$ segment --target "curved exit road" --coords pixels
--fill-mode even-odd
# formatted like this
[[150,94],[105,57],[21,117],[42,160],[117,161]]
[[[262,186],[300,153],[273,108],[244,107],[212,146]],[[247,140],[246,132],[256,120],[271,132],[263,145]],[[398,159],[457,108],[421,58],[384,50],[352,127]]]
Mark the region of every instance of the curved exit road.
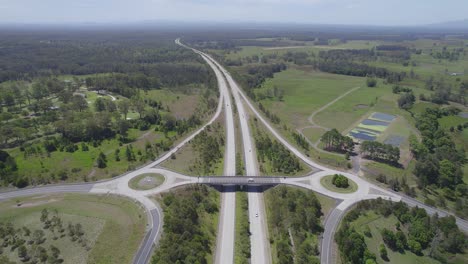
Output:
[[[23,196],[56,193],[83,193],[112,194],[125,196],[136,201],[146,210],[148,218],[148,225],[147,232],[132,263],[145,264],[149,262],[154,243],[160,238],[162,224],[160,208],[148,197],[183,185],[201,183],[197,178],[183,175],[164,169],[154,167],[167,159],[217,119],[221,113],[224,105],[226,112],[226,134],[225,175],[235,175],[235,158],[234,129],[231,102],[228,87],[234,98],[239,115],[244,147],[244,157],[247,174],[252,176],[257,175],[256,160],[248,123],[248,115],[244,108],[244,104],[249,107],[252,112],[281,143],[307,164],[321,170],[306,177],[288,178],[280,181],[281,183],[306,188],[336,199],[342,200],[337,207],[330,213],[325,222],[321,250],[321,262],[326,264],[333,263],[333,235],[345,211],[354,204],[362,200],[381,198],[396,201],[402,201],[411,206],[417,206],[423,208],[430,214],[448,215],[448,212],[427,206],[412,198],[387,190],[353,174],[328,168],[311,160],[283,138],[256,109],[223,66],[207,54],[184,45],[177,39],[176,43],[192,50],[200,55],[206,61],[216,74],[220,93],[219,103],[216,112],[208,122],[185,139],[160,158],[136,170],[110,180],[94,183],[55,185],[18,190],[0,193],[0,200],[12,199]],[[252,263],[256,264],[271,263],[271,258],[267,237],[266,220],[261,193],[249,192],[249,219],[251,223]],[[231,192],[232,196],[223,195],[220,217],[220,221],[215,263],[233,263],[234,242],[235,196]],[[321,177],[337,173],[343,174],[357,183],[358,189],[354,194],[342,194],[329,191],[321,186],[320,181]],[[131,179],[145,173],[159,173],[165,175],[165,182],[154,189],[143,191],[137,191],[129,188],[128,183]],[[461,230],[468,233],[468,222],[456,217],[457,224]]]
[[[332,198],[343,199],[326,220],[324,227],[325,228],[322,241],[321,259],[321,263],[327,264],[333,262],[333,253],[331,249],[333,245],[333,235],[343,215],[348,208],[361,200],[381,198],[394,201],[401,201],[413,207],[416,206],[423,208],[430,214],[437,214],[441,216],[450,215],[446,211],[428,206],[414,199],[380,187],[354,174],[332,169],[319,164],[310,159],[282,137],[256,109],[225,68],[210,56],[203,53],[206,56],[222,70],[231,87],[231,90],[234,95],[240,95],[245,103],[254,114],[279,141],[293,153],[303,161],[310,166],[322,171],[304,178],[309,178],[309,184],[304,184],[300,182],[304,180],[299,178],[296,182],[291,181],[290,184],[314,190]],[[343,174],[358,184],[358,190],[355,194],[348,197],[326,190],[320,189],[319,179],[325,175],[330,175],[336,173]],[[456,217],[457,224],[461,230],[468,233],[468,221]],[[243,138],[249,135],[243,132]],[[255,159],[252,155],[250,159]],[[254,249],[254,245],[252,245],[252,250]],[[263,263],[261,262],[252,262],[255,263]]]

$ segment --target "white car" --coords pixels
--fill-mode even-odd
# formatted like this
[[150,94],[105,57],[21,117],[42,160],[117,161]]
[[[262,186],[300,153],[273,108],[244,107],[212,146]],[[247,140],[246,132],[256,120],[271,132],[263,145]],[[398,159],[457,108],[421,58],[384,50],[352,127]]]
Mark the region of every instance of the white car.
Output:
[[257,212],[255,216],[258,217],[258,213]]
[[253,178],[249,178],[248,181],[248,183],[253,183],[254,181],[254,179]]

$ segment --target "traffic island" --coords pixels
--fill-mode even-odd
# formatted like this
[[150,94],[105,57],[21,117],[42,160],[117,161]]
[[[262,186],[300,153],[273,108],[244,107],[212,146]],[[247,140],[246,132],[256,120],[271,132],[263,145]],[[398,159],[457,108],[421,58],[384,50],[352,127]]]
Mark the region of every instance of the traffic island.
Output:
[[327,189],[334,192],[343,193],[352,193],[357,191],[358,187],[356,183],[347,177],[340,174],[334,174],[336,175],[331,175],[325,176],[320,179],[320,183]]
[[131,189],[138,190],[147,190],[155,188],[159,186],[164,183],[165,179],[163,175],[155,173],[146,173],[133,178],[129,181],[129,186]]

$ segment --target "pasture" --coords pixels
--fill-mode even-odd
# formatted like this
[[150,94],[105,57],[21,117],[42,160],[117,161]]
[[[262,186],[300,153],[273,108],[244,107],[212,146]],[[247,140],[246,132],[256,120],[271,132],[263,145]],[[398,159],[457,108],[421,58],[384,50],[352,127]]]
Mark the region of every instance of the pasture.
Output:
[[[69,223],[76,224],[81,224],[88,246],[84,247],[76,241],[72,241],[67,235],[53,240],[54,234],[49,230],[45,230],[45,242],[40,245],[47,249],[51,244],[59,249],[65,264],[106,263],[131,263],[145,232],[146,218],[144,211],[132,201],[123,198],[111,196],[68,194],[49,195],[35,196],[0,202],[0,222],[12,222],[15,227],[26,226],[32,231],[42,229],[42,224],[40,220],[42,210],[46,208],[51,212],[57,210],[58,216],[62,219],[65,229]],[[18,255],[16,251],[4,250],[3,254],[13,261],[18,261]]]

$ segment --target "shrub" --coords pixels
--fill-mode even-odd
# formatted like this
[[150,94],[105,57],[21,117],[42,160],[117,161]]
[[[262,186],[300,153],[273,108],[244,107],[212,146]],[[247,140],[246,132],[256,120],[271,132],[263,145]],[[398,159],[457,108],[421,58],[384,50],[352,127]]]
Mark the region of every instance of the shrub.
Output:
[[344,176],[339,174],[335,174],[332,181],[333,185],[334,185],[339,188],[348,188],[349,186],[348,178]]

